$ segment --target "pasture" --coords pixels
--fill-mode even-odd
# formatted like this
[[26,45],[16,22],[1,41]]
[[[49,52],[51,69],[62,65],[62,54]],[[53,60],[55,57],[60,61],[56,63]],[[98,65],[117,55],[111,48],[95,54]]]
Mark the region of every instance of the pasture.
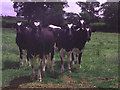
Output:
[[[54,60],[54,66],[55,72],[53,76],[50,72],[50,68],[48,67],[45,73],[46,73],[44,78],[43,76],[43,80],[40,84],[38,80],[30,81],[30,76],[32,72],[32,71],[31,67],[25,65],[25,62],[23,67],[19,68],[19,55],[18,48],[15,42],[16,32],[16,30],[15,29],[3,28],[2,33],[2,87],[23,88],[33,88],[33,87],[37,88],[44,87],[53,87],[51,88],[58,87],[67,87],[91,88],[118,88],[118,42],[118,35],[120,34],[114,33],[108,33],[96,32],[92,33],[91,39],[90,41],[86,43],[83,54],[82,59],[82,65],[81,63],[82,68],[80,70],[77,66],[77,63],[74,67],[74,69],[72,69],[72,73],[68,73],[66,72],[67,68],[67,59],[65,62],[65,72],[61,74],[58,72],[60,72],[61,64],[60,60],[59,55],[58,53],[55,53]],[[35,70],[37,76],[37,65]],[[37,60],[36,59],[36,64],[37,64]]]

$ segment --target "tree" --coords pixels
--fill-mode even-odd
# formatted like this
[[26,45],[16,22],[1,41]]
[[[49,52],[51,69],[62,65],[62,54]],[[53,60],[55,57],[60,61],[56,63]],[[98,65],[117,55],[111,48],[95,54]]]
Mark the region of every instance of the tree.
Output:
[[99,10],[96,8],[99,8],[100,4],[100,3],[95,0],[94,2],[90,2],[90,0],[87,0],[87,2],[76,2],[76,4],[80,6],[82,11],[81,10],[80,16],[87,21],[93,23],[93,22],[97,22],[98,20],[99,13],[98,15]]
[[103,13],[104,18],[103,16],[104,21],[107,25],[107,30],[108,28],[109,32],[119,32],[117,31],[118,29],[118,2],[107,2],[103,4],[102,3],[100,10],[104,12]]
[[[66,7],[67,3],[65,2],[49,2],[45,1],[47,2],[14,2],[13,8],[14,6],[14,10],[17,14],[17,16],[25,16],[23,17],[29,21],[27,22],[32,22],[32,20],[37,19],[41,21],[43,25],[44,26],[49,24],[55,22],[56,19],[59,18],[56,16],[59,16],[60,19],[62,18],[64,13],[63,8]],[[62,20],[57,20],[58,22],[55,23],[59,23],[58,24],[62,23]],[[53,20],[52,21],[54,22],[48,22],[49,21]],[[58,0],[60,1],[62,0]],[[54,20],[53,18],[54,16]]]

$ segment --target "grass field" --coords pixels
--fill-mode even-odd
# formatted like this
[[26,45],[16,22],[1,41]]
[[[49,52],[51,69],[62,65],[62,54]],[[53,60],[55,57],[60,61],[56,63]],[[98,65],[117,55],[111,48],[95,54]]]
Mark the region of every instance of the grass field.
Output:
[[[83,87],[88,88],[92,87],[103,88],[118,88],[118,36],[119,34],[114,33],[110,33],[94,32],[96,33],[92,33],[91,40],[92,41],[87,42],[85,46],[82,58],[82,68],[80,69],[77,68],[77,66],[76,64],[74,69],[72,69],[72,73],[68,73],[66,72],[62,74],[58,73],[60,72],[60,61],[59,54],[57,53],[55,53],[55,59],[54,64],[55,72],[53,76],[50,72],[50,68],[47,68],[46,74],[43,78],[42,84],[52,84],[53,86],[57,84],[67,84],[68,86],[69,82],[68,82],[63,81],[65,80],[64,77],[71,78],[69,79],[75,82],[71,85],[77,85],[77,87],[81,88]],[[35,83],[36,86],[34,87],[39,87],[39,82],[36,80],[32,82],[30,80],[29,81],[32,70],[31,67],[25,65],[21,68],[19,68],[19,55],[18,48],[15,42],[16,32],[16,30],[14,29],[3,28],[2,33],[2,81],[3,87],[7,87],[12,86],[16,87],[23,86],[30,84],[29,86],[31,86],[31,83]],[[65,68],[67,68],[67,62],[65,62]],[[36,72],[36,76],[37,74],[37,66],[35,70]],[[37,59],[36,62],[37,64]]]

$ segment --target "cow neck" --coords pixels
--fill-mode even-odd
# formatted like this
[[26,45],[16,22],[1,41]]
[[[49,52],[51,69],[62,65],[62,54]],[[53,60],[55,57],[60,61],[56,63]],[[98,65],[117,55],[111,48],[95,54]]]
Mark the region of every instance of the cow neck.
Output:
[[90,33],[91,32],[87,31],[87,40],[91,39],[90,38]]
[[35,30],[34,29],[35,33],[40,33],[41,32],[41,28],[38,26],[34,28]]
[[72,33],[71,29],[69,29],[69,30],[69,34],[71,37]]

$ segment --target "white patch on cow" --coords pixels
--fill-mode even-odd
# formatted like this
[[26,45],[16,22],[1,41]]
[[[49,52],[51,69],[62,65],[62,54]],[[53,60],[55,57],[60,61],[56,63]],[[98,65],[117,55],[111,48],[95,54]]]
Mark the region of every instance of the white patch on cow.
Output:
[[70,59],[72,51],[67,52],[66,50],[62,48],[60,51],[60,55],[62,59],[62,63],[63,62],[61,66],[61,72],[64,72],[64,59],[65,53],[67,55],[67,59],[68,67],[68,71],[71,72],[70,68],[71,70],[70,65]]
[[68,53],[67,52],[66,50],[62,48],[60,51],[60,55],[63,56]]
[[22,25],[22,22],[17,22],[17,25],[20,26]]
[[61,29],[61,27],[53,25],[49,25],[48,27],[56,29]]
[[72,51],[73,53],[78,54],[82,53],[83,52],[83,48],[82,50],[77,49],[79,48],[74,48]]
[[81,29],[79,28],[75,31],[79,31]]
[[40,22],[34,22],[35,27],[36,26],[39,26],[40,24]]
[[85,29],[88,31],[91,29],[87,28]]
[[69,26],[68,27],[70,28],[74,25],[72,23],[67,25]]
[[85,23],[84,22],[84,20],[80,20],[81,24]]
[[54,51],[57,52],[58,52],[58,47],[56,46],[56,42],[54,45]]
[[29,30],[29,27],[25,27],[25,28]]

